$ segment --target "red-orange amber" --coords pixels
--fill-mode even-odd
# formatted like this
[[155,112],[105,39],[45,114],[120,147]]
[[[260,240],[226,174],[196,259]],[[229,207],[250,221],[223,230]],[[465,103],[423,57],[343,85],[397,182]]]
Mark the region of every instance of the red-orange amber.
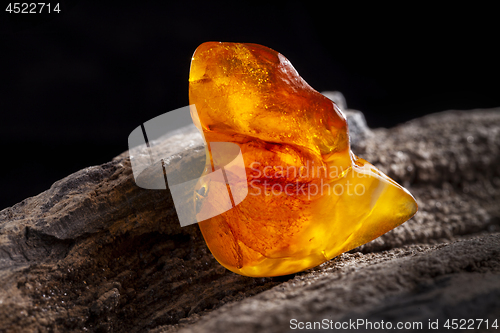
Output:
[[[334,103],[308,85],[284,56],[269,48],[255,44],[208,42],[199,46],[193,55],[189,80],[189,92],[190,104],[195,104],[206,142],[232,142],[237,144],[242,152],[247,175],[248,195],[239,205],[224,213],[199,223],[200,228],[211,252],[222,265],[232,271],[244,275],[257,277],[286,275],[316,266],[344,252],[371,241],[412,217],[417,212],[417,204],[411,194],[372,165],[351,153],[346,118]],[[198,205],[204,207],[203,195],[197,194]],[[207,173],[212,171],[207,160]]]

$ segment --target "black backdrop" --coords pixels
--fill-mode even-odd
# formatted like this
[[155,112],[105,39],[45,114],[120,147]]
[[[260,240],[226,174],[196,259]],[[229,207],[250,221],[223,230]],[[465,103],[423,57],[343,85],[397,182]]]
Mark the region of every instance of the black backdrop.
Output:
[[196,1],[173,3],[162,1],[111,2],[83,0],[73,3],[60,1],[61,13],[48,15],[6,13],[3,7],[0,19],[0,147],[1,151],[0,182],[0,210],[48,188],[53,182],[84,167],[103,163],[127,149],[128,134],[137,126],[153,117],[188,104],[188,80],[190,57],[197,46],[206,41],[230,41],[259,43],[275,49],[287,57],[305,80],[318,91],[338,90],[344,93],[349,107],[363,111],[371,127],[389,127],[427,113],[453,109],[487,108],[500,106],[498,88],[498,33],[492,8],[453,7],[444,9],[407,7],[369,8],[359,5],[349,9],[335,3],[291,2],[229,2],[224,4]]

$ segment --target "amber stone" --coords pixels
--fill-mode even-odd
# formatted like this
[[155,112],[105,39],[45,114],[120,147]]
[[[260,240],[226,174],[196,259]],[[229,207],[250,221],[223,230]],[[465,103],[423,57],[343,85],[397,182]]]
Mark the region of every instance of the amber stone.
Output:
[[[223,266],[236,273],[257,277],[285,275],[301,271],[318,265],[344,252],[369,242],[411,218],[417,211],[416,201],[408,191],[367,162],[351,153],[346,118],[336,104],[315,90],[302,79],[289,61],[281,54],[269,48],[256,44],[208,42],[198,47],[192,58],[189,82],[190,104],[195,104],[199,119],[195,120],[201,127],[207,143],[230,142],[237,144],[242,152],[247,179],[248,194],[243,201],[228,211],[198,223],[211,253]],[[196,192],[198,209],[211,205],[205,199],[207,184],[200,183]],[[209,149],[205,174],[214,171],[213,158]],[[230,167],[226,172],[227,178],[231,178]]]

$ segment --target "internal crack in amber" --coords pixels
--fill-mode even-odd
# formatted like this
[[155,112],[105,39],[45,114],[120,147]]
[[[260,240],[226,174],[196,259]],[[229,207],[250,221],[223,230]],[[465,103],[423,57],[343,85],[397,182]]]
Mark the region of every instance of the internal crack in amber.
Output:
[[[346,119],[338,107],[329,99],[317,92],[304,81],[286,58],[274,50],[255,44],[208,42],[199,46],[193,55],[189,80],[189,103],[196,105],[200,125],[207,143],[232,142],[239,146],[243,155],[247,179],[241,180],[248,189],[248,194],[242,202],[226,212],[198,223],[211,253],[222,265],[232,271],[243,275],[259,277],[291,274],[316,266],[344,252],[373,240],[411,218],[417,211],[416,201],[409,192],[366,161],[351,153]],[[200,182],[196,193],[197,209],[209,209],[213,203],[205,199],[208,186]],[[207,156],[206,175],[214,170],[211,150]],[[226,167],[224,175],[226,182],[237,173]],[[210,189],[212,199],[222,194]]]

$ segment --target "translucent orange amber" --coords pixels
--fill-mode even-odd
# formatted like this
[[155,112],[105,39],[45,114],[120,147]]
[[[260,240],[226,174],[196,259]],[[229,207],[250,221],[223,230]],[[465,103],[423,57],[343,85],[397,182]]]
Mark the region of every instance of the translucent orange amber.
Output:
[[[417,203],[409,192],[364,160],[354,155],[350,149],[349,134],[345,117],[337,106],[329,99],[317,92],[304,81],[286,58],[274,50],[255,44],[208,42],[199,46],[193,55],[189,80],[189,92],[190,104],[195,104],[206,142],[232,142],[237,144],[242,152],[247,175],[248,195],[239,205],[224,213],[199,223],[200,228],[211,252],[222,265],[232,271],[244,275],[257,277],[286,275],[316,266],[344,252],[371,241],[412,217],[417,212]],[[206,173],[211,172],[208,156]]]

